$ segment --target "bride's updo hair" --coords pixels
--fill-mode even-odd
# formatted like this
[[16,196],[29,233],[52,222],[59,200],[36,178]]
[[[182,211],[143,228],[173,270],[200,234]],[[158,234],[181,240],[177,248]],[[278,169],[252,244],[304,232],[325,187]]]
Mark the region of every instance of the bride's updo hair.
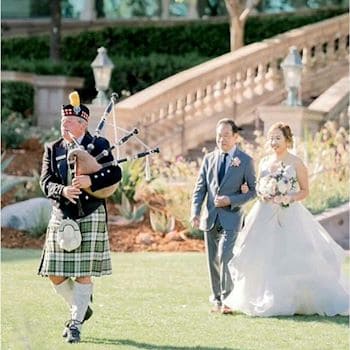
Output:
[[291,129],[289,125],[281,122],[277,122],[271,126],[268,132],[269,135],[273,130],[279,129],[283,134],[285,138],[289,148],[292,148],[293,146],[293,135]]

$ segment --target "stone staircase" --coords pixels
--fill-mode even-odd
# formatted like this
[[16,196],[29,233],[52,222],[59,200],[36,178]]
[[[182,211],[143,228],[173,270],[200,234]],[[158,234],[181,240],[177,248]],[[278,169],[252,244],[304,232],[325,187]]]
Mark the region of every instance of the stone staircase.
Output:
[[[185,155],[185,159],[191,161],[195,161],[202,158],[204,153],[204,148],[208,152],[213,151],[216,147],[215,133],[215,129],[213,129],[212,134],[212,139],[205,141],[201,143],[196,147],[188,150]],[[255,138],[254,131],[261,128],[255,123],[244,125],[239,125],[244,129],[239,132],[241,137],[247,142],[255,144]]]
[[[184,154],[202,144],[215,138],[215,124],[223,117],[231,117],[240,125],[253,124],[257,118],[257,106],[279,104],[285,97],[285,91],[280,64],[292,46],[296,46],[301,54],[304,67],[302,81],[302,100],[307,100],[318,96],[341,77],[348,73],[348,52],[349,40],[348,27],[349,15],[345,14],[334,18],[300,28],[254,44],[248,45],[234,52],[226,54],[168,78],[116,104],[117,123],[123,128],[128,129],[138,126],[142,132],[146,145],[162,147],[162,157],[170,159],[177,155]],[[113,141],[113,127],[106,129],[106,136]],[[134,153],[140,149],[129,146],[127,152]]]

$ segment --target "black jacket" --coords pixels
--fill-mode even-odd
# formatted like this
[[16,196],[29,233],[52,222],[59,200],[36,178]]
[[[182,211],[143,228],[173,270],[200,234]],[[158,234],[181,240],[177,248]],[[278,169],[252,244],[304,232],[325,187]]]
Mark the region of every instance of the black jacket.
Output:
[[[82,212],[79,216],[78,209],[78,205],[72,203],[62,196],[63,189],[67,184],[67,173],[68,169],[67,158],[67,146],[63,138],[50,143],[45,144],[40,181],[41,188],[45,195],[53,201],[53,205],[62,211],[64,217],[75,219],[89,215],[102,204],[105,204],[105,200],[96,198],[87,193],[83,189],[79,198],[83,214]],[[92,183],[91,190],[95,191],[116,183],[121,180],[121,170],[119,166],[109,166],[89,175]],[[109,141],[102,137],[98,137],[94,143],[95,147],[91,153],[92,156],[95,156],[103,150],[109,148]],[[87,132],[80,144],[86,148],[91,141],[93,137]],[[113,160],[113,156],[110,152],[108,155],[100,159],[98,163],[105,163]]]

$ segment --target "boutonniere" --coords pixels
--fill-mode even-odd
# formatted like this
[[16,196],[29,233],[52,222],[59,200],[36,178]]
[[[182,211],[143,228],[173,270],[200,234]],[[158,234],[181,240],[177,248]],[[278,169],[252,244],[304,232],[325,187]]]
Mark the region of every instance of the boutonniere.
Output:
[[230,166],[237,167],[239,167],[241,162],[241,160],[237,157],[235,157],[231,159],[231,161]]

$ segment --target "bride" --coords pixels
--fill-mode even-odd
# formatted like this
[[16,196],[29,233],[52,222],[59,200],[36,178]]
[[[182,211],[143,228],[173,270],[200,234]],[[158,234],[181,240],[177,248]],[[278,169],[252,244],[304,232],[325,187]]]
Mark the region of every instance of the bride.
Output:
[[246,224],[237,239],[234,250],[234,256],[230,263],[230,269],[234,283],[234,289],[224,302],[230,309],[254,316],[269,316],[303,314],[315,314],[331,316],[339,314],[349,315],[349,290],[347,282],[342,275],[342,265],[345,255],[344,250],[338,245],[300,202],[308,195],[308,172],[300,158],[287,151],[292,145],[292,134],[289,126],[282,123],[276,123],[269,129],[268,140],[274,154],[263,159],[260,164],[257,191],[259,198],[246,218]]

